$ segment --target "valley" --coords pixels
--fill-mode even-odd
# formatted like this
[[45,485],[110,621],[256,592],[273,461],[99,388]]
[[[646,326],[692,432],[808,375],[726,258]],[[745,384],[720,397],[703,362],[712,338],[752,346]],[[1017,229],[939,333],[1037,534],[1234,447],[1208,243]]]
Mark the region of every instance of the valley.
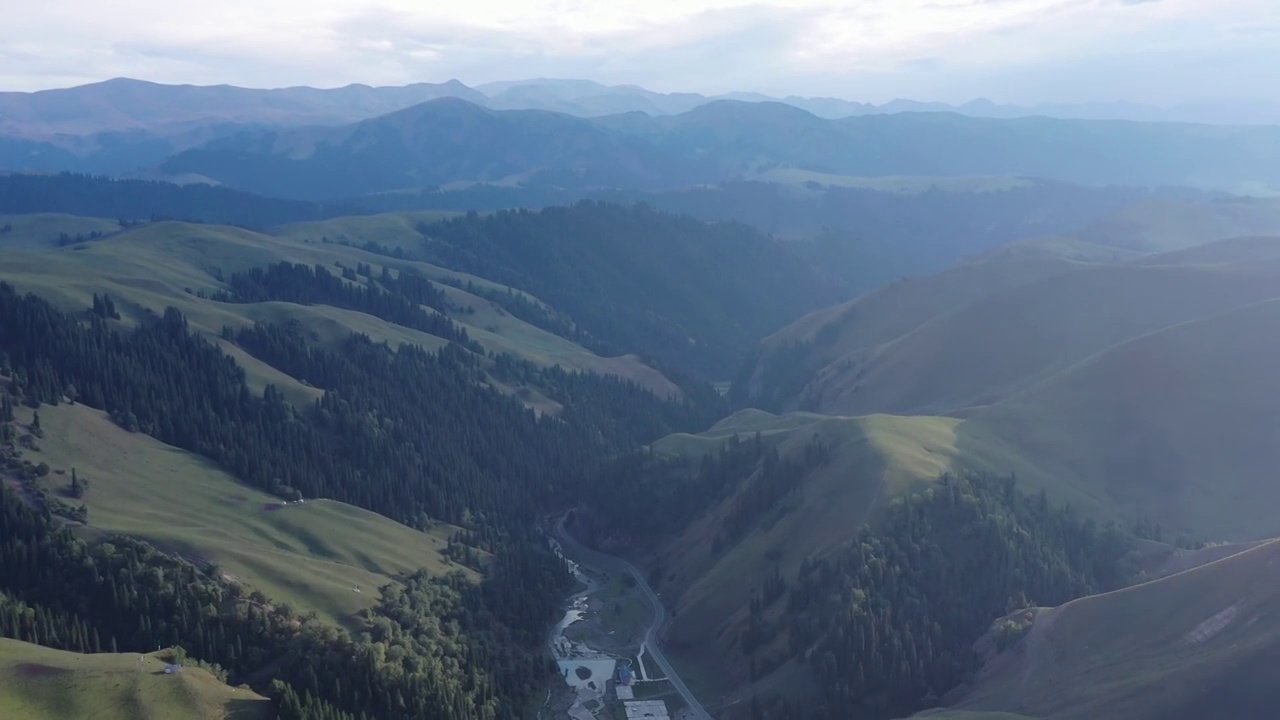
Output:
[[0,715],[47,720],[192,717],[213,720],[1104,720],[1266,717],[1280,698],[1268,670],[1280,655],[1277,576],[1280,443],[1280,215],[1277,125],[1152,122],[1131,115],[1194,116],[1193,109],[1045,104],[880,102],[757,93],[671,93],[575,80],[264,89],[118,81],[0,96]]
[[[576,720],[593,717],[602,705],[615,716],[628,717],[639,711],[682,720],[707,720],[711,717],[663,654],[660,641],[668,618],[661,599],[649,586],[642,573],[630,562],[585,548],[565,531],[564,517],[552,519],[549,539],[558,555],[570,562],[574,575],[587,588],[571,597],[565,619],[554,630],[549,643],[567,682],[578,695],[568,714]],[[587,668],[587,678],[583,678],[579,668]]]

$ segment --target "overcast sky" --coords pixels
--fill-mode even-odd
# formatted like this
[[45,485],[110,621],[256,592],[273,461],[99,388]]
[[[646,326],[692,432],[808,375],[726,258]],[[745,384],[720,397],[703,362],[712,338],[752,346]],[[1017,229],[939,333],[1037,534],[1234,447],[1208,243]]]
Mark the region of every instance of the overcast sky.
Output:
[[634,0],[0,0],[0,90],[30,90],[68,86],[121,76],[173,83],[332,87],[355,82],[377,85],[458,79],[469,84],[529,77],[584,77],[611,84],[632,83],[663,91],[721,92],[746,89],[772,94],[824,95],[879,103],[896,97],[957,102],[979,97],[1017,103],[1127,100],[1160,105],[1229,100],[1277,101],[1276,68],[1280,68],[1280,0]]

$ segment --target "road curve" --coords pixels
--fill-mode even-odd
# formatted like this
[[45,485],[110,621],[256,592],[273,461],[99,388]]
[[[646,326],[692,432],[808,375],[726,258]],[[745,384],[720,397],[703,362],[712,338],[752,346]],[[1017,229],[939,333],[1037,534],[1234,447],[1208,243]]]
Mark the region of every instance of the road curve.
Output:
[[662,652],[658,640],[658,634],[666,618],[666,612],[661,600],[653,590],[640,570],[626,560],[587,548],[576,541],[564,528],[564,518],[560,517],[554,524],[556,534],[563,547],[571,552],[575,560],[603,569],[625,571],[632,575],[654,609],[654,618],[645,635],[648,655],[657,663],[673,686],[681,696],[697,720],[714,720],[685,684]]

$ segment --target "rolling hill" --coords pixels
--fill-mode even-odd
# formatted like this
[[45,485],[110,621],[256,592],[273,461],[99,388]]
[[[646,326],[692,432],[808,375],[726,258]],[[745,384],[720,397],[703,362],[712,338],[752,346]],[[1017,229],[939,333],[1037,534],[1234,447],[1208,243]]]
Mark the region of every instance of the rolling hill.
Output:
[[733,219],[793,241],[796,252],[818,268],[845,281],[857,293],[869,292],[900,279],[941,272],[971,257],[1031,238],[1060,237],[1078,234],[1082,228],[1136,204],[1167,203],[1185,204],[1210,198],[1211,194],[1171,188],[1090,187],[1029,178],[948,176],[870,177],[825,174],[780,167],[751,174],[752,179],[658,193],[618,193],[672,212],[716,220]]
[[241,134],[178,154],[161,165],[170,174],[195,173],[243,190],[269,195],[302,199],[329,199],[411,188],[469,182],[518,183],[531,181],[580,188],[605,187],[656,187],[676,176],[693,183],[716,180],[714,176],[634,137],[580,118],[537,110],[495,111],[455,98],[442,98],[352,125],[330,128],[310,128]]
[[[800,408],[844,414],[879,412],[938,414],[959,412],[970,406],[988,404],[1127,338],[1271,296],[1274,266],[1264,261],[1272,256],[1267,239],[1221,243],[1244,228],[1280,233],[1280,205],[1274,201],[1236,200],[1171,205],[1185,221],[1181,233],[1173,236],[1147,203],[1126,209],[1071,238],[1020,243],[984,253],[937,275],[903,280],[801,319],[762,342],[758,358],[739,375],[737,396],[773,409]],[[1131,229],[1128,241],[1107,233],[1121,226]]]
[[[755,466],[687,526],[654,547],[647,564],[660,570],[659,588],[675,609],[666,635],[684,668],[718,667],[703,680],[718,692],[742,696],[734,690],[749,681],[747,659],[736,646],[747,621],[747,602],[775,572],[791,579],[803,564],[853,539],[864,525],[875,525],[897,497],[929,487],[943,474],[961,469],[997,474],[1017,472],[1027,490],[1041,486],[1048,478],[995,437],[977,447],[977,431],[952,418],[879,415],[844,417],[801,412],[776,415],[757,410],[743,410],[702,433],[672,435],[652,445],[662,455],[698,458],[719,453],[733,435],[747,442],[757,434],[783,458],[799,458],[816,438],[826,450],[827,460],[788,477],[796,490],[759,513],[737,541],[724,542],[724,528],[735,522],[763,471]],[[767,683],[800,682],[789,667]],[[976,433],[962,438],[961,431]]]
[[425,257],[438,264],[530,292],[569,317],[596,340],[595,347],[640,352],[667,367],[681,368],[712,380],[728,379],[754,342],[809,309],[846,296],[844,283],[812,267],[795,253],[793,247],[737,223],[707,222],[660,212],[643,205],[623,207],[585,201],[572,207],[453,218],[422,229],[429,239]]
[[[0,278],[49,296],[69,308],[88,307],[94,293],[110,293],[130,317],[140,308],[180,307],[193,324],[214,335],[223,328],[290,315],[324,338],[345,338],[343,329],[364,332],[376,339],[438,347],[442,339],[379,318],[321,304],[223,303],[207,299],[225,287],[217,278],[283,261],[351,271],[361,266],[415,273],[438,284],[445,297],[444,313],[489,352],[513,354],[542,366],[561,364],[567,369],[613,374],[638,382],[665,398],[675,386],[651,364],[714,379],[729,378],[753,344],[794,317],[844,296],[841,283],[818,273],[785,244],[742,225],[706,222],[662,213],[646,207],[583,203],[567,208],[458,217],[432,212],[381,214],[286,225],[265,233],[225,226],[166,221],[115,230],[93,241],[48,248],[46,240],[60,221],[50,216],[41,229],[26,219],[0,235]],[[87,221],[64,219],[77,232]]]
[[160,131],[221,123],[252,125],[288,125],[339,124],[399,110],[437,97],[456,96],[483,101],[484,96],[456,81],[439,84],[422,83],[399,87],[374,88],[357,84],[335,89],[298,88],[254,89],[226,86],[168,85],[127,78],[117,78],[82,86],[29,93],[10,92],[0,93],[0,133],[36,138],[143,130]]
[[[429,278],[500,288],[484,279],[413,261],[397,259],[336,242],[322,242],[326,231],[322,225],[285,227],[278,237],[232,227],[165,222],[142,225],[98,241],[65,247],[5,251],[0,277],[24,291],[35,291],[69,309],[87,309],[94,293],[110,293],[127,320],[136,321],[149,310],[172,305],[183,311],[192,325],[215,337],[225,325],[242,326],[261,320],[294,319],[320,338],[338,341],[354,330],[391,343],[411,342],[431,349],[445,344],[443,339],[355,311],[330,306],[275,303],[221,303],[198,294],[212,295],[222,286],[213,273],[232,273],[283,261],[335,267],[335,263],[354,268],[359,263],[417,271]],[[560,364],[569,369],[605,372],[635,380],[665,397],[675,390],[670,381],[632,356],[602,358],[565,339],[520,320],[492,302],[456,288],[444,288],[451,301],[460,308],[474,308],[474,312],[455,311],[454,316],[488,350],[511,353],[541,365]],[[314,397],[314,391],[246,356],[239,357],[258,386],[273,382],[297,399]],[[353,221],[339,221],[328,231],[335,240],[353,237]],[[360,233],[358,243],[377,236],[389,219],[365,220],[369,234]],[[398,222],[413,224],[436,216],[402,216]]]
[[1074,260],[1076,242],[1011,245],[1006,251],[989,253],[935,275],[900,280],[843,303],[816,312],[802,318],[762,341],[756,357],[742,368],[733,390],[741,402],[779,409],[799,406],[805,387],[834,364],[904,336],[952,308],[960,308],[995,293],[1070,271],[1089,260]]
[[1158,199],[1134,204],[1094,221],[1078,232],[1080,239],[1100,245],[1144,252],[1165,252],[1193,247],[1229,238],[1280,234],[1280,200],[1272,198],[1229,197],[1207,202],[1182,202]]
[[[354,203],[316,203],[275,199],[201,183],[180,185],[169,182],[87,176],[62,172],[55,174],[0,174],[0,213],[17,215],[58,214],[134,222],[158,218],[234,225],[262,230],[282,224],[359,214],[369,211]],[[75,238],[79,230],[68,226],[68,234]]]
[[93,718],[103,720],[164,720],[181,717],[196,720],[267,720],[275,716],[270,701],[250,690],[225,686],[206,671],[197,667],[184,667],[180,673],[169,675],[164,672],[170,652],[166,651],[141,656],[135,653],[115,654],[75,654],[8,639],[0,639],[0,715],[27,720],[71,720],[75,718]]
[[826,120],[781,102],[714,101],[679,115],[651,117],[638,111],[589,120],[540,110],[491,110],[457,98],[442,98],[343,127],[245,132],[179,153],[161,165],[167,173],[205,176],[241,189],[297,199],[326,199],[460,182],[505,183],[576,189],[671,189],[744,177],[776,165],[838,176],[1030,176],[1084,184],[1184,186],[1261,191],[1280,185],[1280,177],[1265,159],[1280,140],[1274,127],[1218,127],[1026,118],[998,120],[939,113],[909,113]]
[[495,109],[537,109],[589,117],[639,111],[651,115],[679,114],[720,99],[754,102],[781,101],[825,118],[908,112],[951,112],[977,117],[1013,118],[1030,116],[1147,121],[1268,124],[1276,121],[1276,108],[1267,106],[1221,108],[1203,107],[1157,108],[1131,104],[1042,105],[1027,107],[998,104],[979,99],[958,105],[900,99],[878,105],[834,98],[770,97],[756,93],[734,92],[712,96],[686,92],[660,93],[632,85],[608,86],[591,80],[544,78],[492,82],[470,87],[458,81],[374,87],[357,84],[334,88],[294,87],[263,89],[228,86],[169,85],[128,78],[116,78],[102,82],[38,92],[0,92],[0,133],[34,137],[173,128],[219,122],[286,125],[337,124],[383,114],[437,97],[458,97]]
[[[573,580],[537,535],[536,516],[575,490],[599,460],[670,432],[704,426],[723,405],[708,384],[675,382],[634,355],[597,355],[569,338],[583,335],[555,308],[517,288],[409,257],[408,230],[440,219],[426,216],[348,218],[333,225],[286,226],[275,234],[168,220],[132,225],[102,237],[51,247],[36,236],[0,251],[0,342],[5,381],[0,386],[0,458],[3,462],[0,589],[35,612],[4,617],[25,638],[79,650],[114,643],[131,650],[177,643],[262,692],[305,701],[311,717],[520,715],[547,678],[544,626]],[[772,267],[767,237],[731,227],[719,241],[742,239],[760,267]],[[718,231],[700,221],[671,219],[629,233],[626,242],[644,244],[673,225]],[[695,242],[666,259],[710,268]],[[634,285],[613,299],[638,312],[648,299]],[[60,221],[54,216],[10,230],[27,235]],[[415,253],[448,243],[420,233]],[[527,217],[503,216],[508,228],[524,228]],[[559,218],[569,222],[584,210],[569,208]]]
[[[757,364],[754,382],[795,392],[783,405],[834,415],[948,416],[958,422],[947,456],[954,467],[983,462],[997,447],[1006,467],[1034,488],[1046,482],[1051,493],[1102,517],[1130,522],[1144,514],[1172,531],[1219,539],[1252,539],[1280,531],[1266,510],[1275,499],[1265,474],[1275,461],[1274,412],[1266,400],[1273,378],[1266,360],[1277,351],[1271,346],[1280,292],[1279,239],[1243,238],[1115,263],[1084,262],[1045,254],[1002,253],[930,278],[908,281],[803,320],[765,342],[769,360]],[[780,365],[791,352],[792,366]]]
[[[1270,360],[1280,349],[1273,344],[1280,326],[1280,300],[1270,299],[1146,334],[1114,346],[1041,384],[974,413],[961,428],[960,448],[980,446],[984,437],[998,436],[1054,480],[1091,496],[1090,506],[1103,514],[1109,507],[1133,516],[1143,512],[1169,529],[1219,539],[1251,539],[1274,536],[1280,529],[1272,511],[1280,497],[1268,471],[1278,461],[1277,410],[1269,400],[1280,388]],[[964,439],[967,425],[972,426],[980,438]]]
[[863,353],[847,356],[817,375],[803,406],[843,414],[857,415],[875,412],[902,414],[948,414],[988,405],[1041,382],[1091,356],[1128,339],[1276,296],[1280,267],[1259,263],[1229,266],[1127,265],[1084,268],[999,292],[936,317],[908,333]]
[[956,693],[955,710],[920,717],[967,717],[989,717],[984,713],[1005,711],[1040,720],[1065,720],[1069,718],[1189,720],[1206,717],[1240,718],[1268,716],[1280,696],[1268,674],[1280,651],[1276,616],[1280,595],[1273,568],[1280,559],[1280,545],[1273,541],[1176,575],[1115,592],[1083,598],[1059,607],[1026,611],[1014,617],[1029,625],[1022,639],[1004,652],[991,656],[971,687]]
[[[442,524],[428,533],[419,532],[374,513],[340,502],[317,500],[285,505],[278,498],[239,482],[203,457],[164,444],[148,436],[125,431],[102,412],[80,405],[63,404],[40,411],[44,435],[37,450],[24,453],[32,463],[46,462],[52,469],[41,484],[55,496],[66,491],[72,469],[90,484],[83,501],[89,511],[87,531],[128,534],[202,564],[213,564],[221,574],[301,613],[312,611],[328,621],[359,629],[356,613],[377,603],[382,586],[425,567],[438,575],[455,568],[441,553],[456,528]],[[19,414],[19,422],[30,422],[29,412]]]
[[[706,472],[758,438],[791,468],[770,476],[769,459],[737,466],[720,490],[690,491],[690,501],[706,503],[672,537],[651,543],[622,526],[608,540],[641,549],[674,613],[667,637],[683,667],[720,666],[701,680],[731,703],[759,695],[819,696],[810,663],[799,664],[784,631],[774,645],[743,652],[744,636],[776,628],[811,599],[789,599],[784,610],[759,610],[810,567],[840,553],[868,527],[874,536],[906,496],[921,497],[945,474],[1014,475],[1022,492],[1071,506],[1103,527],[1136,528],[1184,543],[1199,540],[1251,541],[1280,534],[1274,510],[1280,503],[1269,469],[1280,463],[1280,416],[1272,401],[1278,391],[1272,360],[1280,351],[1280,238],[1243,237],[1186,247],[1186,236],[1168,241],[1175,249],[1156,254],[1069,238],[1024,242],[981,256],[939,275],[904,281],[804,319],[765,341],[764,352],[776,362],[793,352],[794,379],[762,362],[755,365],[754,387],[794,392],[784,414],[744,408],[703,433],[671,435],[652,446],[658,456],[686,458],[704,470],[683,482],[706,483]],[[1125,560],[1129,569],[1149,578],[1223,556],[1221,552],[1199,561],[1152,543]],[[1038,717],[1127,717],[1098,714],[1111,699],[1058,716],[1033,704],[975,703],[937,717],[988,717],[987,711]],[[1110,685],[1061,679],[1062,683],[1112,699]],[[1047,675],[1038,693],[1057,699],[1047,688],[1060,680]],[[822,368],[807,376],[806,361]]]

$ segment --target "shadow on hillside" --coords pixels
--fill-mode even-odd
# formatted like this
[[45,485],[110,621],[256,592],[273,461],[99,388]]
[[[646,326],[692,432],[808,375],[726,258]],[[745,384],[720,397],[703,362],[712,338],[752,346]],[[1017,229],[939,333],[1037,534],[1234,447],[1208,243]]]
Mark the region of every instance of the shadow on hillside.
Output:
[[[270,704],[261,699],[238,698],[229,700],[226,704],[226,720],[268,720]],[[245,690],[236,690],[236,692],[249,692]]]

